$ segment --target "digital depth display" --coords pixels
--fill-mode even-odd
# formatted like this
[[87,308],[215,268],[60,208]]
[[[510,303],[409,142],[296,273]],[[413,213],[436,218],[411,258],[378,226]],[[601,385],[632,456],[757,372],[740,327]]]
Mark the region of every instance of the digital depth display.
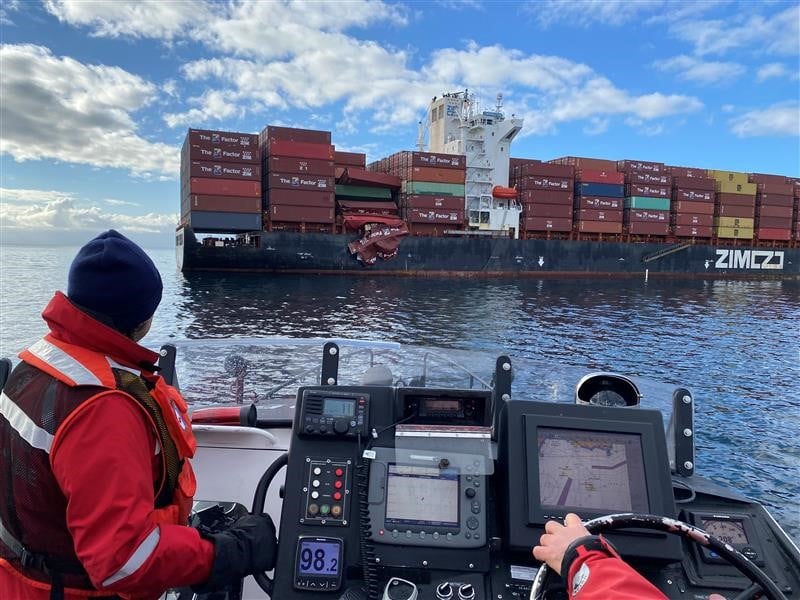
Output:
[[542,507],[577,510],[591,510],[605,512],[650,512],[640,434],[578,430],[538,427],[538,441],[539,494]]
[[299,575],[325,576],[338,578],[340,571],[340,542],[322,541],[311,539],[301,539],[298,551],[297,567]]
[[352,417],[355,413],[355,406],[356,404],[354,399],[330,398],[324,398],[323,403],[323,414],[327,416],[338,417]]
[[748,539],[745,531],[744,524],[741,520],[712,518],[703,518],[701,524],[701,528],[710,534],[731,545],[748,545]]
[[451,468],[443,469],[428,467],[392,464],[388,464],[388,473],[385,524],[389,526],[420,526],[459,527],[459,481],[458,470]]

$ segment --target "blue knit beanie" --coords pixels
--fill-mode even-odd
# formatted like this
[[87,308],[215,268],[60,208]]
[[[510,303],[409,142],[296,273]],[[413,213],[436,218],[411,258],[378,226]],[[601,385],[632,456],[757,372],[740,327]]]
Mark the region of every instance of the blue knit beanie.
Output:
[[130,333],[140,324],[152,317],[162,297],[162,283],[160,275],[153,262],[139,246],[115,230],[109,230],[94,238],[81,248],[72,263],[69,271],[67,296],[80,306],[108,317],[116,329],[124,333]]

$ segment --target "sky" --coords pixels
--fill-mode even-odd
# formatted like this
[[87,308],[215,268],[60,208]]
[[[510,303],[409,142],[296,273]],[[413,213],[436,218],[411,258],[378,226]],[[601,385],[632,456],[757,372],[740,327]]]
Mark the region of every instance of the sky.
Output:
[[179,150],[188,127],[257,133],[268,124],[330,130],[338,150],[366,152],[370,161],[415,146],[418,125],[432,97],[469,88],[489,109],[502,92],[505,113],[524,117],[524,128],[512,147],[512,156],[547,160],[565,155],[657,161],[675,165],[800,176],[800,2],[762,1],[592,0],[383,2],[358,0],[338,2],[231,0],[227,2],[44,0],[3,0],[0,11],[0,243],[79,244],[112,226],[149,247],[171,247],[179,210]]

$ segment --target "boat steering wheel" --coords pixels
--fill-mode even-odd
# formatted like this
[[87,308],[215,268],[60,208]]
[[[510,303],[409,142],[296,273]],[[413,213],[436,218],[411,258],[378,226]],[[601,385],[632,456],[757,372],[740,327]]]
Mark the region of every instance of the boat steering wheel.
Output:
[[[754,583],[732,600],[749,600],[763,593],[771,600],[787,600],[774,581],[742,554],[731,546],[718,538],[700,529],[681,521],[656,515],[626,513],[603,516],[589,521],[583,524],[592,535],[624,528],[634,528],[655,530],[681,536],[691,541],[708,547],[713,550]],[[545,581],[551,575],[551,570],[544,562],[539,569],[532,585],[529,600],[544,600]]]
[[[251,513],[256,515],[263,514],[265,510],[266,498],[267,492],[274,478],[280,470],[288,464],[288,453],[284,453],[274,460],[261,477],[257,485],[254,495],[254,499]],[[273,593],[274,585],[274,580],[265,572],[253,573],[254,579],[260,588],[271,598]]]

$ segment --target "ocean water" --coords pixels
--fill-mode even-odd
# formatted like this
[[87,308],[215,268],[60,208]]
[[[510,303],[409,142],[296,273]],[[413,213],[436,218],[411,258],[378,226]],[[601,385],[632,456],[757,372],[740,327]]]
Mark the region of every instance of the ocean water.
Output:
[[[177,339],[240,336],[351,337],[498,354],[585,370],[609,370],[690,388],[696,398],[697,472],[766,504],[794,540],[800,540],[800,282],[689,281],[576,279],[467,280],[236,274],[182,274],[177,271],[173,250],[151,250],[165,284],[164,297],[145,345]],[[10,356],[45,333],[39,314],[55,290],[65,290],[67,270],[76,248],[0,246],[0,356]]]

